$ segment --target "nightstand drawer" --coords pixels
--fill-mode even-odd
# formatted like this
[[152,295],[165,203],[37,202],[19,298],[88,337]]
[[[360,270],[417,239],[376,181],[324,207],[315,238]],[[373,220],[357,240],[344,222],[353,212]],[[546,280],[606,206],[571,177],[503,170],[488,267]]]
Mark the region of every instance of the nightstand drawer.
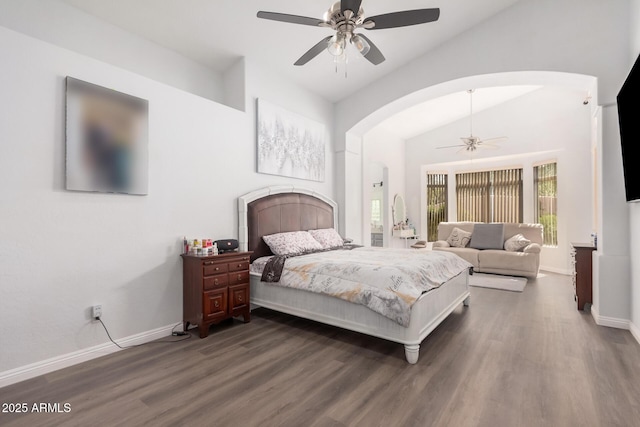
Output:
[[203,278],[204,290],[208,290],[228,285],[229,280],[227,274],[223,274],[221,275],[217,275]]
[[236,272],[232,272],[228,274],[229,278],[228,284],[233,285],[243,283],[249,283],[249,272],[247,271],[240,271]]
[[227,301],[228,299],[227,288],[222,288],[216,290],[204,292],[203,297],[203,315],[206,320],[212,320],[219,317],[222,318],[226,317],[227,311]]
[[206,276],[214,275],[218,274],[225,273],[228,271],[228,265],[223,263],[219,263],[215,264],[213,262],[209,261],[210,262],[204,262],[203,265],[203,275]]
[[228,271],[231,272],[243,270],[248,270],[249,268],[249,261],[236,261],[238,262],[233,262],[228,264]]
[[230,311],[232,316],[236,316],[241,312],[247,309],[249,302],[249,286],[250,285],[246,284],[241,285],[229,286],[229,299]]

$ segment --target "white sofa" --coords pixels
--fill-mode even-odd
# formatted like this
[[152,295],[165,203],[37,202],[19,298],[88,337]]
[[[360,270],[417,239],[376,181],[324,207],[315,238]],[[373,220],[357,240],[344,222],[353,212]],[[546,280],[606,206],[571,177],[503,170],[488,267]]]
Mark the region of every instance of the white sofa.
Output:
[[521,251],[513,252],[502,249],[476,249],[469,247],[451,247],[446,241],[455,227],[465,231],[473,233],[475,222],[443,222],[438,225],[438,241],[433,243],[433,249],[455,253],[472,264],[474,272],[491,273],[536,278],[539,268],[541,247],[543,240],[543,226],[540,224],[504,223],[504,241],[519,233],[532,242]]

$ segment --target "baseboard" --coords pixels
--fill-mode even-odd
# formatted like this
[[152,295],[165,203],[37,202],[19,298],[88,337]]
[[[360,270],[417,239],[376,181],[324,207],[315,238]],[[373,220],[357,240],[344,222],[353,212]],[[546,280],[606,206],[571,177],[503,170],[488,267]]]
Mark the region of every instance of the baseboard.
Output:
[[[111,342],[102,344],[59,356],[6,371],[0,373],[0,388],[71,366],[107,355],[122,350]],[[170,336],[176,324],[173,324],[116,340],[119,345],[126,346],[141,344],[165,337]]]
[[605,316],[600,316],[598,310],[593,306],[591,306],[591,312],[592,316],[597,324],[601,326],[611,327],[613,328],[629,330],[630,328],[630,321],[625,319],[614,318]]
[[629,329],[631,333],[638,343],[640,344],[640,328],[639,328],[632,322],[630,322],[629,325]]

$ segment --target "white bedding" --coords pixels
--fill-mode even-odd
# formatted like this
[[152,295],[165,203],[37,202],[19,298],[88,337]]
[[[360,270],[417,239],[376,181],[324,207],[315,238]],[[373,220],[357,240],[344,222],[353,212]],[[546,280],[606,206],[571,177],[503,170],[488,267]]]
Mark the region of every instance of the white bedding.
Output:
[[[333,296],[350,302],[363,305],[405,327],[409,324],[411,307],[422,294],[440,286],[447,281],[468,269],[472,265],[455,255],[447,252],[418,251],[410,249],[374,248],[359,248],[351,250],[340,250],[310,254],[287,259],[279,282],[265,284],[306,290],[312,292]],[[251,266],[252,273],[260,275],[269,257],[263,257],[254,261]]]

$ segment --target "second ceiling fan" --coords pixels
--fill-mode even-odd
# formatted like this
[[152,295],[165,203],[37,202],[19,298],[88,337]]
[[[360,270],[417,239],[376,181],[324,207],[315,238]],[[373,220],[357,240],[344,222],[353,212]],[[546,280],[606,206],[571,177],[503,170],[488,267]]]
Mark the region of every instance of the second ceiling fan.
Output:
[[459,144],[446,146],[437,147],[438,149],[447,148],[463,147],[458,151],[467,154],[473,154],[476,150],[484,148],[485,149],[498,149],[499,147],[497,143],[504,142],[509,138],[505,137],[497,137],[483,140],[478,137],[473,135],[473,96],[474,90],[471,89],[466,91],[468,92],[470,97],[470,113],[469,117],[470,123],[470,136],[466,137],[461,137],[463,144]]
[[335,30],[335,34],[324,38],[310,49],[293,64],[299,66],[304,65],[326,49],[334,56],[343,56],[348,43],[352,45],[372,64],[377,65],[385,60],[384,56],[374,43],[361,33],[355,33],[356,29],[363,28],[367,30],[394,28],[432,22],[439,19],[440,12],[439,8],[409,10],[379,15],[365,18],[361,0],[342,0],[334,3],[322,19],[272,12],[259,11],[257,15],[258,18],[297,24],[330,28]]

